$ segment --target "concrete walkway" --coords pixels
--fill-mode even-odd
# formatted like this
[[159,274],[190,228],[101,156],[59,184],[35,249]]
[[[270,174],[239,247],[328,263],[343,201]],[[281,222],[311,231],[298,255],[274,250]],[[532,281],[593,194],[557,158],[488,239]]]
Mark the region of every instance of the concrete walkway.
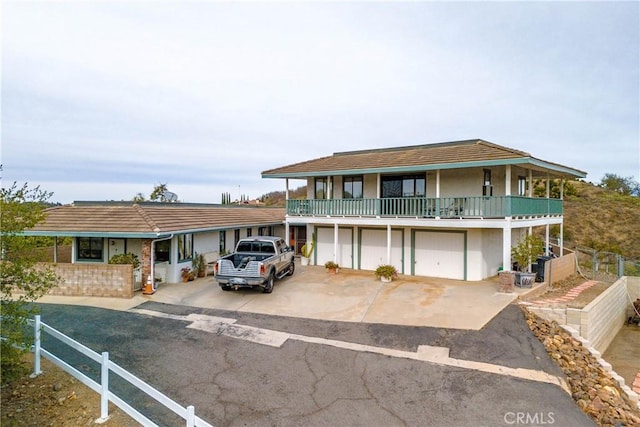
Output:
[[256,290],[222,291],[212,276],[185,283],[161,284],[154,295],[137,294],[131,299],[46,296],[37,301],[42,303],[73,304],[123,310],[127,310],[149,301],[179,305],[243,312],[326,320],[479,330],[520,295],[537,290],[516,288],[513,293],[498,292],[500,286],[497,278],[479,282],[468,282],[435,278],[404,276],[390,283],[383,283],[376,279],[372,272],[343,269],[336,275],[327,273],[323,267],[314,266],[304,267],[298,265],[295,274],[277,282],[272,294],[264,294]]

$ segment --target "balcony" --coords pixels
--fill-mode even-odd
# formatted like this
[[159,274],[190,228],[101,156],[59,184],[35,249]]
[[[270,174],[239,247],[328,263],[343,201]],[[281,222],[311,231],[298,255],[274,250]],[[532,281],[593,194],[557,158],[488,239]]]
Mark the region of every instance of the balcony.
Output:
[[455,218],[465,219],[519,217],[539,217],[560,216],[563,212],[562,199],[534,198],[518,196],[476,196],[472,197],[412,198],[352,199],[331,199],[287,200],[287,215],[294,216],[322,216],[359,217]]

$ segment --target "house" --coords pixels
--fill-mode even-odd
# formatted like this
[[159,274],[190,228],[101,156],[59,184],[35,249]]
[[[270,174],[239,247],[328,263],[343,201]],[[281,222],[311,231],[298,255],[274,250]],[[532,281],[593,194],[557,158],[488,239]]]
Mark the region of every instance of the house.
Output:
[[[81,202],[46,209],[46,221],[23,233],[32,236],[72,237],[71,262],[76,267],[73,272],[68,272],[68,280],[74,281],[77,275],[84,275],[85,282],[92,282],[86,279],[95,276],[104,278],[104,269],[113,255],[130,252],[138,256],[142,265],[137,274],[136,283],[152,277],[168,282],[179,282],[182,268],[191,268],[193,258],[196,253],[217,255],[234,249],[236,242],[241,238],[257,235],[269,235],[284,236],[284,209],[277,208],[179,203],[133,202]],[[82,294],[95,294],[90,290],[84,290]],[[87,288],[87,283],[81,283],[76,286]],[[112,295],[109,291],[100,295]],[[108,281],[117,281],[110,277]],[[88,270],[79,273],[80,269]]]
[[[316,245],[311,262],[319,265],[331,260],[346,268],[373,270],[380,264],[392,264],[403,274],[477,281],[496,275],[499,269],[511,269],[511,247],[535,227],[544,227],[548,247],[550,226],[558,225],[562,237],[563,219],[562,187],[565,180],[586,177],[586,173],[577,169],[537,158],[528,153],[479,139],[392,148],[342,152],[261,172],[262,177],[284,179],[287,194],[285,232],[293,240],[303,238],[309,242],[315,233]],[[288,200],[290,179],[307,180],[307,200]],[[549,198],[549,182],[555,179],[562,180],[560,199]],[[547,197],[533,197],[533,180],[545,180]]]

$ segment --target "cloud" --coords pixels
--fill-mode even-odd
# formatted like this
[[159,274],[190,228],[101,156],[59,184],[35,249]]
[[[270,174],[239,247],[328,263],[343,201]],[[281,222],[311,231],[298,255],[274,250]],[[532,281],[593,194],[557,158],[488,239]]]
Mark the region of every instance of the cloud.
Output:
[[257,191],[284,188],[284,182],[259,179],[263,170],[348,150],[478,138],[530,152],[534,156],[586,170],[593,181],[608,172],[640,178],[638,55],[639,14],[637,2],[591,3],[578,2],[483,3],[248,3],[202,2],[82,3],[14,2],[3,5],[2,150],[5,178],[64,187],[94,184],[94,199],[117,199],[124,196],[111,183],[144,187],[163,180],[175,186],[214,187],[234,192],[237,185]]

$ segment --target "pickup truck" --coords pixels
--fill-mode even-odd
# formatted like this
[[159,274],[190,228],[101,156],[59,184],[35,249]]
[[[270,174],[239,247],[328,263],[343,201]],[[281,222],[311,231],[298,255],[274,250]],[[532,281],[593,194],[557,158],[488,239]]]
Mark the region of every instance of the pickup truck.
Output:
[[294,274],[295,269],[293,249],[289,247],[281,237],[259,236],[258,237],[241,239],[236,246],[235,252],[221,258],[216,263],[214,271],[216,280],[223,291],[242,288],[261,288],[264,293],[272,293],[275,279],[280,279],[285,276]]

